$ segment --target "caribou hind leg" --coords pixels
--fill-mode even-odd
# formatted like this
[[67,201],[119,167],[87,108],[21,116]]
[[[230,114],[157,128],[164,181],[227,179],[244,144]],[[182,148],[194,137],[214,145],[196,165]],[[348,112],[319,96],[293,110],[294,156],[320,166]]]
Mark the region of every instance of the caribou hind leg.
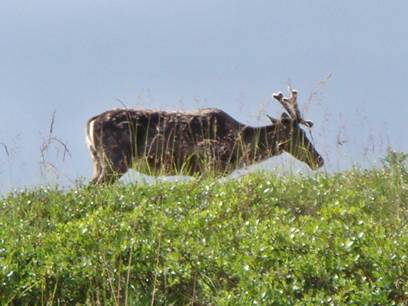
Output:
[[102,166],[96,153],[96,152],[91,151],[91,156],[93,164],[93,175],[91,180],[91,184],[93,184],[97,183],[98,180],[102,173]]
[[122,175],[126,173],[130,166],[130,163],[126,155],[125,156],[121,150],[110,150],[112,151],[105,152],[102,164],[101,166],[102,170],[96,180],[96,183],[101,184],[111,184],[118,180]]
[[125,144],[118,139],[120,137],[113,137],[108,133],[101,132],[100,123],[98,126],[97,117],[92,117],[87,124],[87,131],[86,140],[90,151],[93,164],[93,175],[91,180],[91,184],[102,184],[104,183],[109,184],[113,183],[123,175],[128,170],[131,160],[130,147],[130,143],[125,141]]

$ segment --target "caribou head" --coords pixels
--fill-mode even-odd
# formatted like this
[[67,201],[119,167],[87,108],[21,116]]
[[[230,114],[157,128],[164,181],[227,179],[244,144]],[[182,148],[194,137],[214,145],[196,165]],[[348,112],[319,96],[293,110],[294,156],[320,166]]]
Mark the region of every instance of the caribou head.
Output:
[[324,160],[314,147],[310,140],[308,138],[305,131],[301,128],[301,124],[309,129],[313,126],[313,122],[304,119],[298,107],[297,101],[298,93],[297,91],[289,87],[289,97],[285,97],[282,92],[274,93],[273,98],[280,102],[286,111],[282,114],[280,119],[273,118],[268,116],[275,128],[275,137],[277,149],[280,152],[284,151],[290,154],[299,160],[304,162],[312,169],[317,169],[323,166]]

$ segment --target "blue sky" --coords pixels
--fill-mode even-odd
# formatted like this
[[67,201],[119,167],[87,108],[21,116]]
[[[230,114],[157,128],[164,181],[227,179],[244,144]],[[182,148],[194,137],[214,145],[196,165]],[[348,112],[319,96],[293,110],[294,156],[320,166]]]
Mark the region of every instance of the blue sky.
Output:
[[[132,107],[172,109],[191,109],[208,106],[222,108],[244,123],[252,125],[267,124],[266,113],[277,116],[283,111],[270,97],[272,92],[285,89],[289,81],[300,91],[300,103],[305,109],[305,117],[314,121],[313,135],[318,148],[328,161],[326,171],[336,171],[349,168],[355,163],[369,167],[383,157],[387,145],[402,151],[408,151],[408,141],[403,128],[408,110],[405,93],[408,77],[408,20],[406,16],[408,1],[300,1],[216,1],[212,0],[136,1],[77,0],[63,1],[45,1],[1,0],[0,5],[0,143],[7,146],[8,155],[0,145],[0,190],[43,183],[65,183],[81,177],[88,179],[91,174],[91,163],[84,139],[84,125],[88,118],[105,110],[121,106],[119,99]],[[49,149],[46,159],[57,167],[60,178],[41,174],[41,146],[47,136],[52,114],[56,111],[54,134],[68,146],[72,156],[62,160],[61,150],[56,143]],[[297,163],[284,156],[275,160],[273,164]],[[329,74],[333,76],[323,85],[319,85]],[[317,94],[309,101],[310,94],[316,90]]]

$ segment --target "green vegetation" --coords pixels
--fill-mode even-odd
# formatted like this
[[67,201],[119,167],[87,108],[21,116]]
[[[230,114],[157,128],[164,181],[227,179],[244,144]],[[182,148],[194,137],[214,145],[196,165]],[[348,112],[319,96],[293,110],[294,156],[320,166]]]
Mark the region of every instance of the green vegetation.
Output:
[[152,305],[331,305],[347,304],[360,305],[405,305],[408,301],[408,170],[405,164],[406,154],[389,153],[383,169],[357,170],[331,175],[277,177],[267,173],[253,174],[223,183],[213,179],[193,180],[187,183],[161,183],[151,186],[145,185],[78,188],[67,192],[45,188],[12,194],[0,200],[0,304],[43,305],[47,304]]

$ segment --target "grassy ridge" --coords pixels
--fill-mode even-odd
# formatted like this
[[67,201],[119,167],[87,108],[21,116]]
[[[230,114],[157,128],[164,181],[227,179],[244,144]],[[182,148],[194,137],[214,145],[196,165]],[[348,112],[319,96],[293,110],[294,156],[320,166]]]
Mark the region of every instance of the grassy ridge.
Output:
[[83,188],[67,192],[45,189],[17,193],[2,199],[0,207],[0,299],[2,303],[41,304],[68,304],[79,303],[109,305],[186,305],[242,305],[337,304],[382,305],[403,304],[408,302],[408,171],[402,165],[392,165],[379,170],[357,170],[329,176],[321,175],[314,177],[277,177],[270,174],[255,174],[223,183],[210,179],[181,183],[162,183],[151,186],[144,185]]

